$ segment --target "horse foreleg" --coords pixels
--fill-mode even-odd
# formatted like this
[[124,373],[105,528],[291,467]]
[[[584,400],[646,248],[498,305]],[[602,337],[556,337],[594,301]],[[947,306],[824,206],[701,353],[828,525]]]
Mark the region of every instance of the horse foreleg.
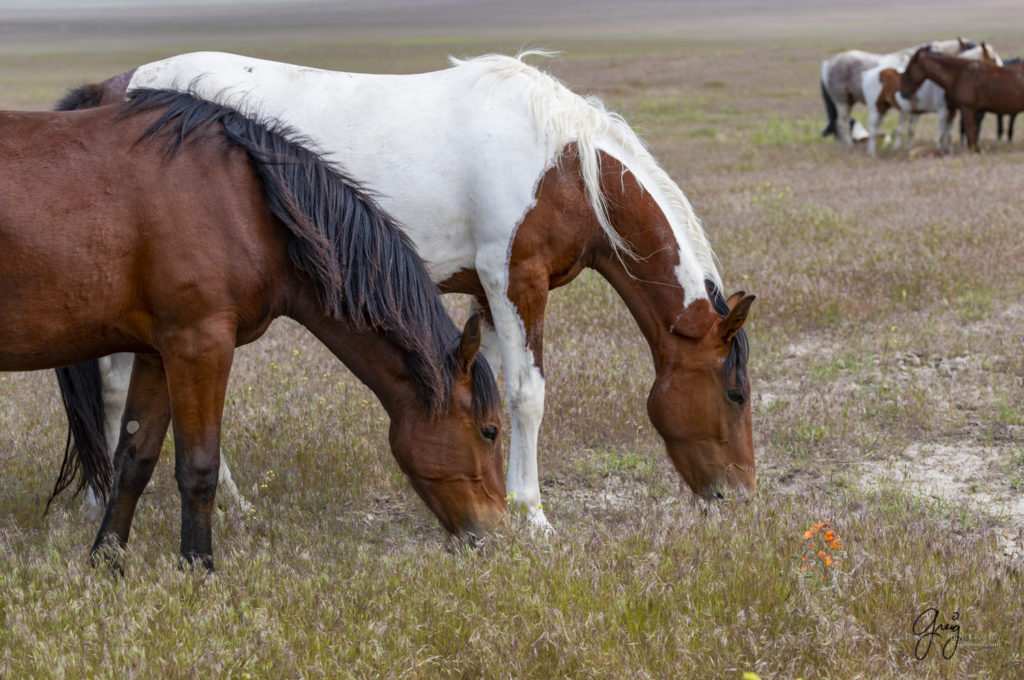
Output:
[[510,447],[506,484],[510,504],[524,510],[530,525],[539,530],[550,531],[550,526],[542,509],[538,473],[537,444],[544,407],[545,383],[542,372],[542,347],[543,315],[547,299],[547,275],[534,276],[524,271],[510,272],[507,290],[498,276],[490,283],[483,281],[488,297],[492,320],[500,343],[506,395],[510,416]]
[[[94,565],[103,560],[120,570],[115,553],[126,545],[138,500],[149,481],[158,458],[170,419],[167,384],[162,363],[158,357],[142,356],[135,361],[130,377],[127,400],[120,403],[124,416],[120,424],[115,455],[115,473],[112,491],[92,551]],[[130,354],[127,365],[132,366]]]
[[955,112],[944,106],[937,110],[938,118],[938,130],[936,142],[937,146],[944,152],[948,153],[951,149],[951,137],[953,121]]
[[968,149],[978,151],[978,140],[979,128],[975,110],[965,107],[960,108],[961,121],[965,129],[967,140]]
[[220,435],[222,414],[229,372],[233,357],[235,332],[190,335],[175,345],[188,348],[187,352],[164,352],[175,444],[175,475],[181,499],[181,534],[180,555],[185,564],[213,570],[212,520],[220,463]]
[[846,103],[835,101],[837,114],[836,125],[836,135],[838,140],[845,145],[852,145],[852,139],[850,127],[851,119],[851,105]]
[[[905,117],[905,126],[906,132],[902,140],[902,148],[909,149],[912,147],[917,123],[919,115],[910,113],[906,114],[901,110],[900,114],[901,124]],[[893,146],[896,148],[901,148],[901,146],[898,142]]]
[[[118,353],[99,359],[104,415],[104,429],[110,457],[113,458],[115,447],[117,443],[132,370],[133,353]],[[253,511],[253,506],[240,491],[234,481],[226,459],[222,456],[220,462],[220,483],[224,491],[220,505],[224,507],[230,502],[234,502],[243,513]],[[86,491],[85,504],[88,514],[100,515],[103,511],[103,505],[91,487]]]
[[869,123],[868,128],[869,134],[867,146],[868,155],[872,157],[876,157],[876,142],[882,121],[885,115],[886,111],[881,111],[876,107],[869,107]]
[[501,350],[501,343],[494,326],[486,299],[479,299],[472,297],[469,304],[469,316],[479,312],[482,316],[481,332],[482,338],[480,351],[490,366],[496,378],[502,365]]

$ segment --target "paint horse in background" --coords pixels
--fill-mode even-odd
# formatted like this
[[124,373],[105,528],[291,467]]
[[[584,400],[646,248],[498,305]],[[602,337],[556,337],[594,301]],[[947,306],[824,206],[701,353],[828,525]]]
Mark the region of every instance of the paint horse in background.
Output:
[[515,58],[491,55],[458,62],[447,70],[413,75],[369,75],[327,71],[220,53],[193,53],[146,65],[93,88],[97,102],[122,97],[126,77],[131,87],[177,88],[240,110],[257,110],[282,120],[331,157],[343,159],[347,170],[403,225],[442,291],[468,293],[485,316],[484,351],[493,365],[502,362],[511,420],[511,446],[506,482],[511,500],[525,510],[533,527],[548,528],[538,482],[537,439],[544,408],[543,325],[548,292],[573,280],[585,266],[604,276],[624,300],[650,346],[657,375],[647,401],[648,415],[665,442],[669,456],[693,492],[706,499],[720,497],[726,488],[753,490],[755,475],[744,325],[753,297],[739,292],[726,299],[706,235],[688,200],[621,117],[608,113],[598,101],[578,96],[549,75]]
[[915,52],[901,77],[901,94],[905,97],[912,96],[927,79],[935,82],[944,89],[950,106],[958,110],[965,125],[968,148],[977,150],[978,130],[978,112],[991,112],[1003,115],[1015,114],[1024,110],[1024,67],[1021,63],[1001,66],[985,61],[970,61],[932,51],[925,47]]
[[[821,71],[821,90],[829,120],[822,132],[822,136],[835,135],[838,142],[848,145],[853,142],[850,136],[852,107],[857,103],[867,104],[870,100],[866,97],[864,85],[866,72],[873,69],[893,68],[900,71],[920,45],[885,54],[872,53],[859,50],[850,50],[841,52],[822,62]],[[976,42],[959,38],[954,40],[935,41],[927,44],[939,51],[957,54],[977,46]],[[869,146],[872,141],[869,135]]]
[[[939,121],[936,145],[945,152],[951,151],[952,127],[955,111],[948,106],[945,90],[932,81],[926,80],[910,99],[904,99],[900,93],[900,80],[901,72],[894,68],[876,67],[865,72],[863,86],[869,109],[869,132],[868,151],[870,156],[875,156],[875,143],[880,134],[879,129],[885,114],[893,107],[899,112],[900,120],[896,127],[892,148],[899,149],[901,145],[900,130],[906,126],[906,135],[903,141],[908,149],[912,144],[917,115],[932,112],[938,113]],[[976,47],[966,50],[959,55],[962,59],[985,60],[998,65],[1003,64],[997,52],[987,43],[983,42]]]
[[286,315],[303,324],[376,393],[391,418],[390,445],[409,481],[451,535],[471,541],[505,520],[506,504],[498,429],[501,403],[490,368],[476,357],[481,341],[478,319],[470,322],[461,340],[419,258],[391,218],[355,183],[313,153],[291,141],[286,132],[223,107],[174,92],[137,92],[131,104],[75,112],[0,113],[0,284],[5,292],[0,311],[0,370],[34,370],[80,361],[112,352],[136,353],[118,442],[110,497],[93,549],[94,560],[106,558],[117,564],[116,547],[125,546],[139,496],[154,470],[169,423],[174,427],[175,471],[181,499],[181,557],[190,564],[213,566],[211,519],[217,483],[222,409],[235,346],[260,338],[275,317]]

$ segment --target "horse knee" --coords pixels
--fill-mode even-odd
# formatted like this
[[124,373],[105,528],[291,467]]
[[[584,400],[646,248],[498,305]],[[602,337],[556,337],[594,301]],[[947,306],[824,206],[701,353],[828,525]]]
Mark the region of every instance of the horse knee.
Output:
[[186,461],[179,462],[176,466],[176,478],[181,492],[197,498],[213,498],[218,484],[220,464],[218,455],[202,452],[193,452]]
[[517,413],[521,420],[539,423],[543,415],[545,395],[545,382],[538,369],[532,367],[527,371],[521,373],[510,391],[509,397],[510,407]]

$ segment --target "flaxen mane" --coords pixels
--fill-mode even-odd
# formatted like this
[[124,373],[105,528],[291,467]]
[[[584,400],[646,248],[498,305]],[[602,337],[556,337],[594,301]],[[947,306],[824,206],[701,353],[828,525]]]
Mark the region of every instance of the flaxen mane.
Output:
[[[584,98],[574,93],[552,76],[523,62],[523,58],[534,55],[549,56],[545,51],[527,51],[514,58],[502,55],[487,55],[467,60],[450,59],[454,65],[478,65],[482,70],[482,76],[501,79],[521,76],[529,81],[532,112],[538,129],[547,136],[547,164],[555,163],[565,145],[575,142],[579,153],[581,173],[587,197],[607,237],[617,252],[633,255],[628,245],[610,223],[605,199],[600,188],[600,150],[604,150],[617,158],[623,165],[652,179],[653,183],[644,184],[638,173],[637,181],[658,200],[677,236],[686,240],[678,245],[691,251],[702,270],[700,278],[711,279],[718,288],[722,287],[713,252],[700,222],[687,198],[652,156],[644,143],[620,115],[608,111],[596,97]],[[688,297],[701,291],[687,291]]]

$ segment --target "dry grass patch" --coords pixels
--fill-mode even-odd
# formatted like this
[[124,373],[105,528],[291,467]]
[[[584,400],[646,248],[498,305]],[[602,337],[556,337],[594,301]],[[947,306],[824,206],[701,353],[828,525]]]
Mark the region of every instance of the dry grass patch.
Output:
[[[462,24],[452,15],[317,24],[305,4],[273,27],[262,9],[232,23],[145,25],[96,25],[76,38],[29,31],[5,40],[0,93],[9,108],[46,107],[67,88],[174,52],[213,47],[299,63],[352,70],[407,72],[444,67],[448,52],[461,56],[541,44],[567,50],[548,66],[577,92],[596,92],[640,130],[704,219],[727,289],[756,293],[750,335],[759,492],[748,503],[705,510],[688,499],[644,410],[653,372],[648,349],[623,303],[591,272],[551,296],[546,326],[547,415],[541,432],[540,467],[545,510],[558,532],[547,542],[524,534],[517,523],[479,554],[444,553],[439,528],[403,480],[387,449],[385,415],[370,393],[294,323],[277,323],[263,340],[238,352],[225,411],[224,450],[256,512],[221,511],[214,526],[218,575],[202,578],[176,570],[178,502],[169,460],[158,466],[152,491],[142,498],[122,581],[85,565],[94,527],[81,520],[75,501],[61,501],[45,519],[41,514],[65,436],[51,374],[0,374],[0,676],[9,677],[504,677],[739,677],[744,670],[770,677],[1011,677],[1021,668],[1021,510],[1024,469],[1024,247],[1020,238],[1021,146],[995,143],[990,122],[981,155],[885,152],[879,161],[816,136],[825,120],[816,78],[821,58],[846,47],[884,50],[925,39],[907,27],[956,15],[960,29],[1012,53],[1018,39],[996,5],[941,6],[927,17],[900,7],[886,32],[851,10],[829,9],[830,23],[779,5],[740,15],[734,2],[674,8],[659,22],[645,2],[604,24],[591,17],[568,35],[520,18],[496,28],[472,8]],[[828,581],[802,578],[803,532],[826,519],[842,537],[847,555]],[[913,619],[933,606],[947,624],[958,613],[962,639],[954,657],[914,659]],[[935,123],[923,120],[917,143],[930,145]],[[953,481],[935,493],[925,483]]]

